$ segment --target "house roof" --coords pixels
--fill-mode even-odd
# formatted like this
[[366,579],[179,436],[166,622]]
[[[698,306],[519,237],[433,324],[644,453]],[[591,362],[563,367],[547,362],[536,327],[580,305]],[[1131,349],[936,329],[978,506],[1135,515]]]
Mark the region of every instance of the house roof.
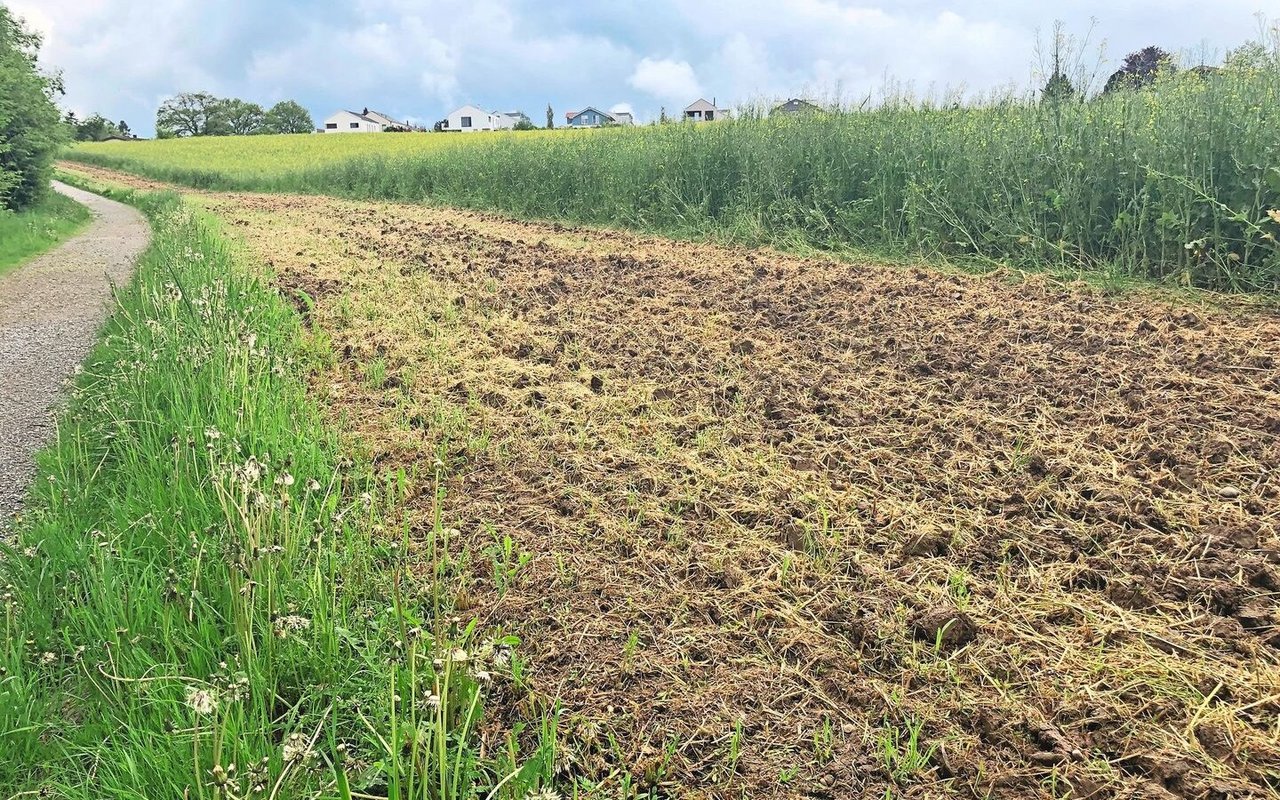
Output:
[[399,121],[375,111],[368,111],[367,113],[357,112],[347,109],[343,109],[328,117],[330,119],[338,114],[347,114],[369,123],[379,125],[409,127],[407,122]]
[[382,113],[374,110],[370,110],[363,116],[367,119],[372,118],[372,121],[380,124],[404,127],[408,127],[408,123],[397,120]]
[[593,111],[608,120],[615,120],[614,116],[608,113],[601,111],[594,107],[589,106],[576,112],[567,112],[566,117],[569,121],[588,111]]
[[337,114],[344,113],[358,118],[364,121],[379,124],[378,121],[371,118],[359,112],[355,112],[348,109],[343,109],[330,116],[336,116]]
[[776,106],[772,110],[787,113],[802,111],[819,111],[822,109],[815,104],[803,99],[797,98],[792,98]]
[[698,111],[714,111],[718,110],[716,106],[703,98],[701,98],[687,106],[684,110],[685,112]]

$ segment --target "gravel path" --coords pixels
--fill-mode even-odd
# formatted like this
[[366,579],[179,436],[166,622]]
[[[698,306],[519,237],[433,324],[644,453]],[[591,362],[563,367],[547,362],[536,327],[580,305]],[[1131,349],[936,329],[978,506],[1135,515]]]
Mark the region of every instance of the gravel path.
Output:
[[137,258],[149,242],[150,229],[143,215],[131,207],[55,182],[54,189],[89,207],[95,219],[80,235],[0,278],[0,527],[20,507],[33,472],[33,455],[50,441],[54,432],[54,415],[69,377],[88,354],[107,315],[113,285],[121,285],[131,277]]

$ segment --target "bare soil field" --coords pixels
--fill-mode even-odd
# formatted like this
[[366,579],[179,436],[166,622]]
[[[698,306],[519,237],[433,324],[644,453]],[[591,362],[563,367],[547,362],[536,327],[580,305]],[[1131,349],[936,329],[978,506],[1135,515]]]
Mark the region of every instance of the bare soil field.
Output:
[[559,703],[564,775],[591,781],[602,798],[651,791],[662,797],[1278,798],[1280,790],[1280,315],[1254,306],[1196,303],[1146,291],[1117,296],[1040,277],[986,276],[827,261],[413,206],[247,194],[198,197],[272,271],[317,337],[336,354],[314,388],[381,464],[419,476],[406,521],[416,532],[430,529],[437,458],[442,462],[458,615],[519,635],[533,694],[499,689],[487,722],[491,734]]

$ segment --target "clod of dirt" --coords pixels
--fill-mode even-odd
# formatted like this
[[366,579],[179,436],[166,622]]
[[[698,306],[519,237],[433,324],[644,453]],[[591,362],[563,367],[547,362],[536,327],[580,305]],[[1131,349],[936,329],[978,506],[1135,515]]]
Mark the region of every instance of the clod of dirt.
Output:
[[742,340],[731,345],[730,352],[736,355],[745,355],[754,353],[756,350],[756,346],[754,342],[750,340]]
[[911,622],[912,633],[917,640],[938,646],[944,650],[953,650],[976,639],[978,630],[972,619],[965,612],[952,608],[938,607],[923,611],[915,616]]
[[1218,489],[1218,496],[1224,499],[1234,499],[1239,497],[1242,493],[1240,489],[1234,486],[1226,485]]
[[1256,630],[1269,627],[1272,623],[1272,604],[1266,601],[1254,601],[1240,608],[1236,615],[1245,629]]
[[1221,760],[1227,760],[1232,754],[1234,750],[1229,733],[1224,726],[1211,722],[1206,722],[1198,725],[1195,730],[1195,737],[1207,753]]
[[655,401],[664,401],[673,399],[675,395],[674,391],[664,388],[660,388],[653,391],[652,398]]
[[728,589],[735,589],[739,588],[745,584],[747,579],[746,573],[734,563],[726,563],[723,568],[720,581],[723,586]]
[[1138,800],[1178,800],[1178,796],[1154,781],[1148,781],[1139,788],[1138,793],[1134,797]]
[[603,391],[604,383],[603,379],[597,375],[593,375],[590,380],[590,388],[593,393],[599,394]]
[[1113,794],[1106,781],[1087,774],[1072,777],[1069,788],[1069,797],[1073,800],[1100,800],[1105,797],[1112,797]]
[[936,557],[946,555],[950,547],[950,537],[940,531],[924,531],[909,537],[903,543],[902,550],[903,556],[914,557]]
[[1116,605],[1133,610],[1141,610],[1149,608],[1153,605],[1152,599],[1146,590],[1140,585],[1133,583],[1131,578],[1130,582],[1118,583],[1109,583],[1105,591],[1106,596]]

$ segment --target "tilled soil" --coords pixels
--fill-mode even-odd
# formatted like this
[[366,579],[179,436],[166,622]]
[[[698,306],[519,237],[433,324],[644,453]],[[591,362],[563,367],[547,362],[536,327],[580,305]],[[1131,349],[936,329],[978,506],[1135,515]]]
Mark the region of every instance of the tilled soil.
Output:
[[[446,518],[458,529],[460,612],[519,635],[536,696],[563,707],[561,768],[614,796],[627,773],[641,789],[672,797],[987,797],[1264,798],[1280,794],[1280,480],[1280,315],[1261,309],[1144,293],[1110,296],[1080,284],[827,261],[417,207],[282,196],[214,195],[203,200],[275,270],[282,289],[340,356],[315,389],[383,463],[431,473],[437,455],[447,464]],[[490,730],[529,713],[529,698],[499,689]],[[417,531],[430,526],[431,492],[428,482],[409,513]],[[501,555],[505,535],[517,556]]]

